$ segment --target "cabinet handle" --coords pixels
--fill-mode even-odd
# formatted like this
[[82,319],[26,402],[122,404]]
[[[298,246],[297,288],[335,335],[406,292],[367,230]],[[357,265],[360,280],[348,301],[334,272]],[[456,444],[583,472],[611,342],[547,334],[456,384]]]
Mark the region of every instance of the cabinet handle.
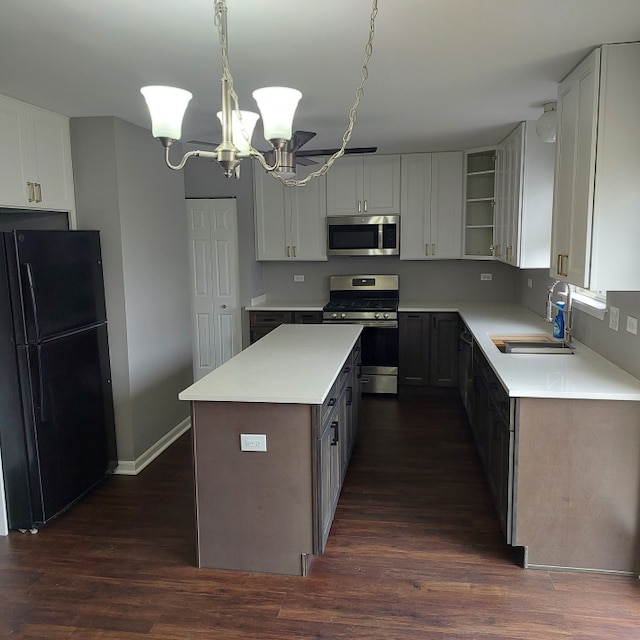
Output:
[[34,200],[38,203],[42,202],[42,193],[41,184],[39,183],[35,183],[35,186],[37,190],[36,195],[36,200]]
[[[568,262],[569,254],[560,253],[557,257],[557,271],[558,275],[567,276],[568,274],[566,271],[566,266],[568,266]],[[562,264],[566,261],[566,264]]]
[[335,446],[338,444],[339,440],[339,425],[338,421],[335,421],[331,423],[330,428],[334,431],[334,435],[332,440],[331,441],[331,446]]
[[292,257],[294,258],[298,257],[296,255],[296,245],[292,246]]
[[358,213],[361,213],[362,211],[361,201],[359,199],[357,202],[357,207]]
[[512,246],[508,246],[506,250],[506,260],[509,262],[511,262],[513,258],[513,250]]
[[427,242],[425,245],[425,255],[428,256],[429,256],[429,245]]
[[495,255],[495,247],[494,245],[490,245],[489,249],[489,253],[492,257],[493,256]]
[[329,399],[328,405],[329,407],[333,407],[336,403],[336,398],[333,397]]
[[364,212],[366,213],[368,210],[368,201],[366,200],[364,200]]
[[434,243],[432,243],[432,247],[431,252],[432,252],[432,256],[435,256],[436,252],[436,244]]
[[353,403],[353,388],[349,386],[348,388],[347,386],[347,395],[346,402],[347,406],[351,406]]
[[496,246],[495,244],[495,250],[494,257],[500,258],[501,256],[501,244],[497,244]]
[[27,182],[27,183],[29,189],[29,193],[28,202],[34,202],[35,200],[35,184],[32,182]]

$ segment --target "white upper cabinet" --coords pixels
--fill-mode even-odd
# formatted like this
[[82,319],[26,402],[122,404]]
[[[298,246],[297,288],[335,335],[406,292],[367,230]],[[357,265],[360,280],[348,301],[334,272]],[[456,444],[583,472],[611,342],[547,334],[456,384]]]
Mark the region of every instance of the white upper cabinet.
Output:
[[535,131],[535,122],[523,122],[496,147],[494,258],[498,260],[522,268],[549,268],[555,151],[555,145],[541,141]]
[[[311,261],[326,260],[326,178],[322,176],[314,179],[304,187],[286,187],[256,164],[254,168],[254,194],[256,246],[256,257],[258,261],[277,260],[292,260]],[[302,179],[317,166],[303,167],[299,165],[297,169],[297,178]]]
[[401,157],[401,242],[400,259],[409,260],[452,259],[461,257],[463,169],[463,152],[458,152],[407,154]]
[[0,205],[25,208],[75,211],[75,206],[68,118],[7,98],[0,96]]
[[560,84],[558,92],[558,128],[550,276],[596,291],[640,290],[640,252],[637,247],[640,234],[640,216],[637,211],[640,200],[640,128],[637,123],[640,112],[640,43],[602,45],[594,51]]
[[464,200],[465,204],[463,257],[469,259],[494,259],[495,190],[496,148],[492,147],[470,150],[465,152],[465,171]]
[[327,174],[327,215],[369,215],[398,214],[400,210],[400,155],[362,156],[353,155],[339,158]]

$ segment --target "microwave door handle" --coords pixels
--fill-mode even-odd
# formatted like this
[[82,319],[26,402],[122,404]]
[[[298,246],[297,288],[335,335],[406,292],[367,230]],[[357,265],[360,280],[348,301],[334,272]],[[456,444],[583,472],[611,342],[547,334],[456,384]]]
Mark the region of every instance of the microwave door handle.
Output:
[[378,248],[383,250],[384,246],[384,224],[379,224],[378,227]]

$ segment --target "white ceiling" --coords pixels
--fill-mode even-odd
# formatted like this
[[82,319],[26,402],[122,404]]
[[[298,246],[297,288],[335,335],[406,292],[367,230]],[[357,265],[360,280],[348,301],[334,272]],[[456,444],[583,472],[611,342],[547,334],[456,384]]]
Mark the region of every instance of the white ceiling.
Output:
[[[604,42],[640,41],[640,0],[380,0],[368,82],[350,146],[377,145],[382,152],[463,149],[495,144],[521,120],[536,119],[542,112],[542,103],[555,99],[556,85],[593,47]],[[213,0],[0,0],[0,93],[73,117],[113,115],[149,129],[149,118],[138,87],[148,84],[169,84],[190,90],[194,95],[185,120],[183,139],[218,140],[219,81],[221,73],[217,31],[213,22]],[[319,132],[307,148],[339,146],[358,82],[369,25],[371,0],[227,0],[230,64],[242,108],[255,110],[250,90],[267,85],[294,86],[303,92],[293,128]],[[253,144],[266,148],[258,131]]]

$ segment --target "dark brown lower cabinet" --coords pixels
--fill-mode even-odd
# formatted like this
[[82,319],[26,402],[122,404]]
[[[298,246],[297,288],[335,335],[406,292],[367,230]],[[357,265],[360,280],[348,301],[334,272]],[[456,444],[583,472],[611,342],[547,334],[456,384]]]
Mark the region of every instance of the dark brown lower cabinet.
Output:
[[300,324],[322,324],[322,311],[279,311],[249,311],[250,333],[250,344],[252,344],[271,331],[282,324],[287,324],[291,323]]
[[407,387],[436,387],[445,388],[458,386],[458,357],[459,317],[457,313],[449,312],[400,312],[399,317],[399,385]]

